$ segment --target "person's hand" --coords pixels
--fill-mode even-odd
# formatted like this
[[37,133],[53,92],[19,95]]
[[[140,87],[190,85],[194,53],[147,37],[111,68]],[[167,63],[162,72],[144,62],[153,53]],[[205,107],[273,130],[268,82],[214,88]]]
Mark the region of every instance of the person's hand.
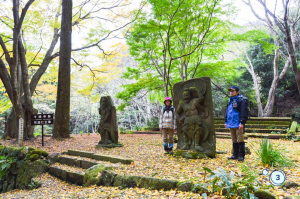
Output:
[[227,129],[227,124],[225,124],[225,128]]
[[176,131],[176,129],[173,129],[174,134]]
[[239,125],[239,130],[243,130],[244,129],[244,125],[242,124]]
[[162,129],[160,129],[160,132],[162,132]]

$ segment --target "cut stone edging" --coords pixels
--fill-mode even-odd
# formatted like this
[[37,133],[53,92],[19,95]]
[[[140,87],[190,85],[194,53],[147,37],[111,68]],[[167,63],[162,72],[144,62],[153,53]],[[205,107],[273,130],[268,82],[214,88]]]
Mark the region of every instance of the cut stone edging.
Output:
[[84,174],[82,173],[77,172],[67,171],[63,169],[52,166],[50,166],[49,169],[49,173],[54,176],[59,178],[65,181],[68,181],[74,184],[81,185],[83,185]]
[[119,162],[123,164],[130,164],[135,161],[129,159],[123,158],[111,156],[98,154],[96,153],[86,152],[75,150],[68,150],[68,152],[67,152],[69,155],[85,157],[97,160],[104,161],[108,161],[114,163],[119,163]]

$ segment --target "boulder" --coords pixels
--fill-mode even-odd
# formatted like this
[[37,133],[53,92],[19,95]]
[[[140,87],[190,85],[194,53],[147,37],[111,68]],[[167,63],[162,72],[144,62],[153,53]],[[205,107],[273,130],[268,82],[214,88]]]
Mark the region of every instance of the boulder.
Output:
[[33,162],[25,161],[25,163],[22,159],[22,164],[21,162],[18,166],[18,173],[16,181],[16,188],[21,189],[23,189],[28,188],[28,184],[31,182],[31,178],[33,178],[37,176],[48,171],[48,167],[47,163],[43,160],[38,160]]
[[113,172],[108,170],[104,170],[101,174],[96,183],[97,185],[108,186],[112,186],[113,184],[114,179],[117,175],[117,174]]
[[84,186],[89,186],[95,184],[96,184],[96,183],[102,172],[102,171],[106,170],[110,170],[113,168],[111,167],[106,166],[104,165],[99,164],[95,165],[86,170],[85,175],[84,173],[84,178],[83,180]]

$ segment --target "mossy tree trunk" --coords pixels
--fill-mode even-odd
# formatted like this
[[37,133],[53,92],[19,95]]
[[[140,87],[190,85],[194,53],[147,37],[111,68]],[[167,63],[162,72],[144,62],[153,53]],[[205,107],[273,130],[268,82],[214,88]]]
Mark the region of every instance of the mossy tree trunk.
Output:
[[55,115],[55,119],[53,131],[53,138],[69,138],[70,136],[69,126],[70,118],[70,73],[71,45],[72,23],[72,0],[62,0],[62,10],[61,31],[60,44],[59,65],[58,84],[57,91],[57,95]]

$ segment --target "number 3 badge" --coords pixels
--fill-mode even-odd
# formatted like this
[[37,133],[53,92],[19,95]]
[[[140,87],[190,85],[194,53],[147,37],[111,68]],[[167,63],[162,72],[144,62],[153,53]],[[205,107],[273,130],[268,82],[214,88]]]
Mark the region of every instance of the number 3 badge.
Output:
[[286,179],[286,175],[284,171],[280,170],[274,170],[270,175],[269,180],[274,186],[278,186],[282,185],[285,181]]

